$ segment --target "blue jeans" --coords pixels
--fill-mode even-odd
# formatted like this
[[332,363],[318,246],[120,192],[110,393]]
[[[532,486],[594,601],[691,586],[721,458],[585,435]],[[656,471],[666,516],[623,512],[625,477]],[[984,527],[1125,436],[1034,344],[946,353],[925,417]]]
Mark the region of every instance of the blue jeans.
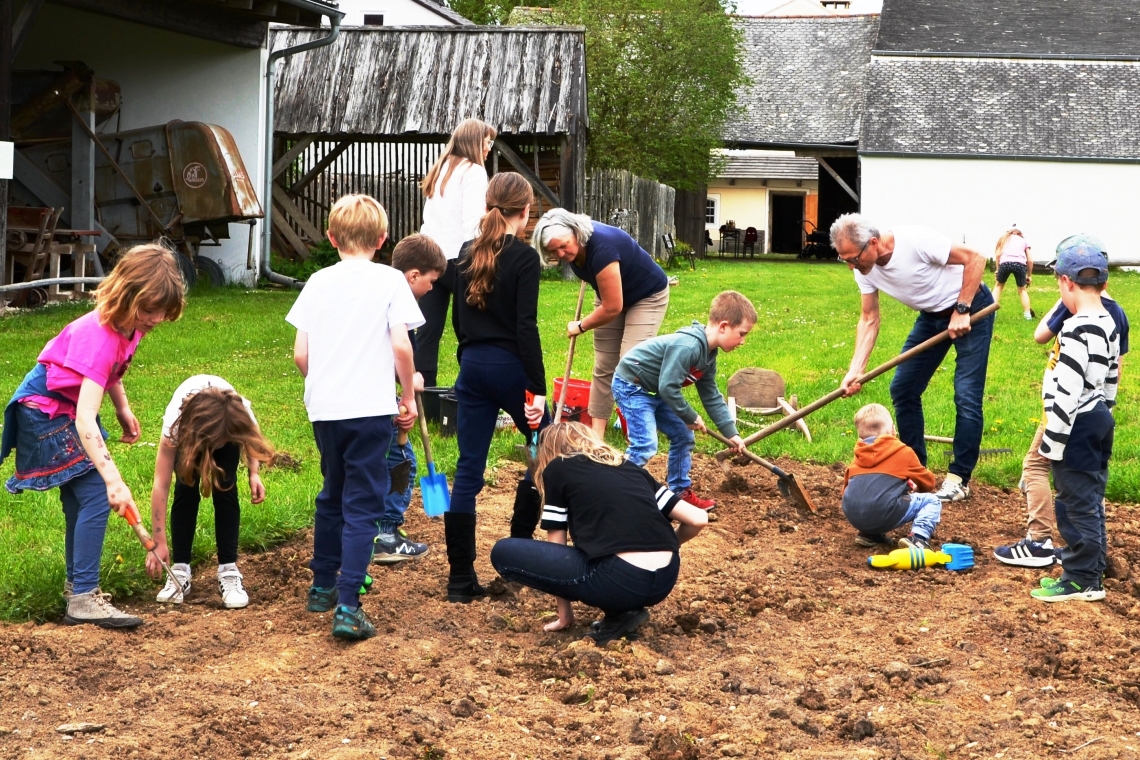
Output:
[[404,515],[411,500],[413,488],[417,474],[417,461],[410,440],[401,446],[397,441],[398,430],[393,423],[392,441],[387,456],[387,466],[389,470],[405,461],[410,461],[411,465],[407,487],[403,492],[387,494],[384,500],[384,506],[380,522],[381,532],[394,532],[404,521]]
[[625,456],[634,464],[643,467],[658,451],[658,431],[664,434],[669,441],[667,486],[674,492],[679,494],[693,485],[690,478],[691,458],[695,445],[694,434],[680,418],[659,396],[647,392],[642,388],[615,374],[612,386],[613,396],[626,421],[629,445]]
[[[475,513],[477,496],[485,485],[484,474],[500,408],[510,414],[519,430],[529,437],[532,433],[524,413],[527,379],[521,360],[507,349],[475,343],[465,348],[461,357],[459,374],[455,387],[457,402],[457,432],[459,455],[449,511]],[[547,409],[537,432],[550,425],[550,415]]]
[[940,520],[942,506],[941,501],[932,493],[914,493],[904,495],[886,502],[853,504],[845,500],[843,504],[843,512],[853,526],[861,533],[874,534],[884,534],[912,522],[911,532],[930,540]]
[[588,561],[586,553],[574,547],[545,541],[519,538],[504,538],[497,542],[491,553],[491,563],[504,578],[568,600],[581,602],[601,609],[608,614],[615,614],[658,604],[666,598],[675,585],[679,571],[679,555],[675,553],[670,564],[655,571],[642,569],[614,555]]
[[386,455],[390,448],[393,426],[391,415],[334,421],[317,421],[312,423],[317,447],[321,457],[321,472],[324,480],[323,487],[316,499],[313,558],[310,563],[314,586],[325,588],[337,587],[339,604],[355,607],[359,604],[359,590],[364,583],[389,486]]
[[80,594],[90,592],[99,585],[101,556],[110,509],[105,482],[96,470],[92,469],[59,486],[65,521],[65,546],[66,578],[73,583],[73,593]]
[[[968,482],[977,463],[984,426],[983,413],[983,398],[994,319],[992,314],[976,323],[966,335],[951,341],[944,341],[898,366],[890,385],[890,392],[896,415],[899,440],[914,450],[923,466],[927,463],[922,395],[953,344],[956,352],[954,384],[955,421],[953,455],[948,471],[959,476],[964,483]],[[951,318],[920,312],[903,347],[904,352],[947,329]],[[976,312],[994,302],[987,285],[981,284],[971,306],[971,312]]]

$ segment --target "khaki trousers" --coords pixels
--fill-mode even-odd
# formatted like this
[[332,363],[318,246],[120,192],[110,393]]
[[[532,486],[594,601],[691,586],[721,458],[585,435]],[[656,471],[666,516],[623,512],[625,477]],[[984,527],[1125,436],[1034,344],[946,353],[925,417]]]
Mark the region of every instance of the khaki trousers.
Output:
[[1052,491],[1050,481],[1051,461],[1038,453],[1042,442],[1045,426],[1043,421],[1037,429],[1032,443],[1023,461],[1022,482],[1021,488],[1026,497],[1028,534],[1031,539],[1039,542],[1054,535],[1056,531],[1056,522]]
[[[630,349],[644,341],[657,335],[667,311],[669,299],[669,286],[647,297],[627,308],[612,321],[595,329],[593,341],[595,356],[588,413],[591,418],[608,420],[612,413],[614,403],[611,389],[614,372],[619,361]],[[594,305],[595,309],[601,305],[600,300],[595,298]]]

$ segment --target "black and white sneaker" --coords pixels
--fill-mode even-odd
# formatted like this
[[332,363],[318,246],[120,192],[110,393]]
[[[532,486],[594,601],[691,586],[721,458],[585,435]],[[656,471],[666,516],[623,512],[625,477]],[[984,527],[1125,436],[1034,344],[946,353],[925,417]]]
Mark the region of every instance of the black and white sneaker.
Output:
[[427,544],[411,541],[401,530],[399,532],[390,534],[380,533],[374,541],[374,554],[373,561],[380,564],[393,564],[421,557],[429,553],[430,548]]
[[1012,545],[998,547],[993,553],[995,558],[1005,564],[1026,567],[1044,567],[1051,566],[1056,560],[1056,551],[1049,537],[1043,542],[1037,542],[1028,537]]

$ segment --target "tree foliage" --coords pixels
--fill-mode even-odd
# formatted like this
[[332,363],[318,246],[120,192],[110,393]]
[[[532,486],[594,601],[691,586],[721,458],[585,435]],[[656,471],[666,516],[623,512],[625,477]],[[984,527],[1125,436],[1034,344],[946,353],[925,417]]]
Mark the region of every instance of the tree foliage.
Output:
[[625,169],[681,189],[696,189],[708,181],[710,169],[710,151],[722,145],[722,129],[735,103],[735,92],[743,82],[741,59],[741,32],[727,13],[722,0],[559,0],[554,11],[560,22],[585,26],[590,127],[589,160],[592,168]]
[[518,6],[539,5],[537,2],[533,3],[526,0],[448,0],[449,7],[453,10],[476,24],[485,25],[500,25],[505,24],[512,9]]

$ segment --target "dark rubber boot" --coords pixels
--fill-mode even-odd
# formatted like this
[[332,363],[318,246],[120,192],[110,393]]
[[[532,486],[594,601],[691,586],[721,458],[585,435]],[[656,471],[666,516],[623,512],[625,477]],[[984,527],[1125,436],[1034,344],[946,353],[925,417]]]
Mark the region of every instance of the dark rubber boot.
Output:
[[517,538],[531,539],[538,524],[541,512],[541,499],[538,491],[530,481],[522,480],[517,484],[513,513],[510,525],[510,537]]
[[446,548],[450,569],[447,591],[447,601],[458,603],[470,603],[473,599],[485,596],[488,591],[479,584],[473,564],[476,557],[476,537],[475,533],[476,517],[475,513],[462,513],[444,512]]

